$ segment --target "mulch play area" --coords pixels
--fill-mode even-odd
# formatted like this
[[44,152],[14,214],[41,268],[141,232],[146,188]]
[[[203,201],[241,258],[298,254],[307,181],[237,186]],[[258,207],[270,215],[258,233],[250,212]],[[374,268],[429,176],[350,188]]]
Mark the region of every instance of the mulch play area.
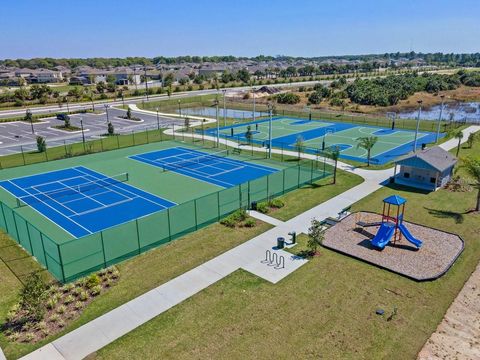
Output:
[[395,243],[391,241],[381,250],[372,244],[372,240],[379,230],[380,226],[363,227],[357,224],[367,223],[382,222],[382,215],[368,212],[357,212],[348,216],[330,228],[326,230],[323,245],[328,248],[359,259],[394,272],[419,281],[433,280],[443,275],[452,265],[462,251],[464,246],[463,240],[457,235],[449,233],[412,223],[404,222],[414,237],[422,241],[422,246],[418,249],[403,237]]

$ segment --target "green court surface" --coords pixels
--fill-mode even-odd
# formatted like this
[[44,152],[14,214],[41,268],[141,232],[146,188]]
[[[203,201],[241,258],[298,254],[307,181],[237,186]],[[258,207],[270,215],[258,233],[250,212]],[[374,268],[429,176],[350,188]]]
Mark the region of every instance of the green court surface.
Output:
[[[150,214],[112,225],[101,230],[77,237],[63,229],[55,218],[47,218],[35,205],[18,207],[17,198],[0,186],[0,226],[41,263],[59,280],[68,281],[166,243],[187,233],[214,222],[242,207],[249,207],[250,203],[279,195],[330,175],[331,166],[311,161],[283,162],[245,154],[224,153],[219,157],[218,149],[205,148],[178,141],[165,141],[122,149],[1,170],[0,181],[49,175],[53,171],[75,168],[83,168],[111,177],[121,173],[128,173],[128,180],[125,184],[175,204]],[[172,158],[171,152],[175,153],[172,164],[176,164],[176,157],[200,153],[215,157],[214,163],[188,165],[188,169],[178,169],[171,164],[166,172],[163,164],[148,160],[147,155],[165,154],[161,161]],[[224,186],[218,185],[209,178],[210,170],[212,176],[225,176],[215,178],[218,183],[230,176],[231,182]],[[56,195],[54,200],[46,199],[68,206],[78,200],[64,201]],[[98,193],[86,193],[88,200],[99,200],[95,196],[105,196],[103,190]],[[122,214],[113,212],[113,216],[125,217],[125,208]],[[101,225],[102,220],[95,217],[96,208],[92,218]],[[239,176],[229,174],[230,166]],[[71,196],[80,195],[69,190]],[[178,149],[183,150],[179,156]],[[143,161],[138,161],[139,155]]]
[[[415,145],[415,132],[409,130],[389,129],[373,126],[364,126],[348,123],[338,123],[331,121],[325,121],[283,117],[274,117],[272,121],[272,147],[296,150],[296,144],[300,138],[306,152],[314,153],[338,147],[341,158],[363,162],[367,162],[367,151],[357,146],[358,138],[373,136],[379,138],[371,151],[371,161],[378,164],[385,164],[413,150]],[[269,138],[269,119],[237,124],[220,128],[219,132],[222,137],[232,138],[240,142],[248,141],[246,134],[250,128],[252,143],[266,145]],[[426,132],[418,132],[416,148],[420,148],[423,143],[433,143],[436,137],[434,133]],[[211,128],[205,132],[212,136],[216,136],[217,129]],[[441,138],[445,134],[440,134]]]

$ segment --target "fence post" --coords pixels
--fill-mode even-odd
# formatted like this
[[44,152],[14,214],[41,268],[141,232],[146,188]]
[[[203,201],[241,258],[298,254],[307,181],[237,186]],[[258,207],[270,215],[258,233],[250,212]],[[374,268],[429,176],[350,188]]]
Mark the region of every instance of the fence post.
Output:
[[283,188],[282,193],[283,194],[285,194],[285,177],[286,169],[283,169],[282,172],[283,183],[282,190]]
[[62,275],[62,282],[65,282],[65,276],[63,262],[61,253],[60,246],[61,245],[57,244],[57,249],[59,256],[60,263]]
[[171,227],[170,214],[170,210],[171,209],[167,208],[167,214],[168,224],[169,240],[170,241],[172,240]]
[[3,203],[1,201],[0,203],[0,207],[2,211],[2,215],[4,220],[5,228],[6,232],[9,233],[8,226],[6,219],[6,218],[3,207]]
[[108,267],[107,266],[106,256],[104,243],[103,232],[102,230],[100,233],[101,242],[102,246],[102,251],[104,263],[104,268]]
[[217,206],[218,216],[218,220],[220,220],[220,191],[218,191],[217,194]]
[[315,161],[311,160],[311,174],[310,185],[314,184],[313,183],[313,166],[314,162]]
[[195,217],[195,230],[198,230],[198,225],[197,210],[197,199],[194,199],[194,203]]
[[270,175],[267,175],[266,179],[267,185],[267,202],[269,199],[269,179]]
[[23,165],[26,165],[25,156],[22,144],[20,147],[21,147],[21,152],[23,161]]
[[116,136],[117,144],[117,149],[121,148],[120,147],[119,138],[120,135],[117,134]]
[[297,165],[298,172],[297,183],[297,188],[301,187],[300,186],[300,160]]
[[12,209],[12,215],[14,222],[16,235],[18,243],[21,244],[20,237],[18,231],[18,230],[15,214]]
[[43,254],[45,261],[45,265],[47,269],[48,270],[49,270],[47,254],[46,255],[44,244],[43,236],[42,232],[39,231],[40,237],[42,248]]
[[103,137],[100,137],[101,148],[101,152],[104,152]]
[[148,130],[146,127],[146,131],[144,132],[146,132],[147,144],[149,144],[149,137]]
[[135,146],[135,134],[133,129],[132,132],[132,136],[133,142],[133,146]]
[[137,238],[138,250],[138,254],[140,254],[140,239],[139,228],[138,219],[135,220],[136,226]]
[[173,133],[173,139],[176,140],[175,131],[175,123],[172,123]]
[[26,228],[27,230],[27,234],[30,246],[30,251],[32,256],[35,256],[34,253],[32,244],[31,239],[31,237],[28,224],[26,220],[24,218]]

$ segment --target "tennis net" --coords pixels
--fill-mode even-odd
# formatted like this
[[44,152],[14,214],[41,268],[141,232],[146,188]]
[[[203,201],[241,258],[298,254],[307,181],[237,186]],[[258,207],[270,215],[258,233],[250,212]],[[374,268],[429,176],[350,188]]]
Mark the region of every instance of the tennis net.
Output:
[[163,171],[173,171],[177,169],[184,168],[193,167],[199,164],[206,164],[217,161],[221,158],[227,157],[230,152],[227,150],[223,150],[216,152],[202,155],[195,157],[189,159],[166,163],[161,164]]
[[35,203],[51,201],[52,200],[57,201],[62,198],[78,194],[84,194],[95,189],[104,188],[124,182],[128,181],[129,177],[128,173],[123,173],[111,177],[107,177],[90,181],[87,181],[83,183],[74,185],[67,185],[62,182],[62,180],[57,181],[58,184],[64,187],[59,189],[45,192],[39,191],[35,189],[43,185],[41,184],[37,185],[28,189],[34,189],[34,193],[30,191],[29,195],[22,196],[17,198],[17,206],[20,207],[31,205]]

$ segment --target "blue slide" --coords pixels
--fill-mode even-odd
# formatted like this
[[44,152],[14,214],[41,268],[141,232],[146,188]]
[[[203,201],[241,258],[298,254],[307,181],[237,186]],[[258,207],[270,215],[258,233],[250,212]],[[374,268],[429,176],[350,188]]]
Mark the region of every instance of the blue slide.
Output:
[[422,241],[414,237],[403,223],[401,223],[398,227],[402,234],[407,240],[418,248],[420,248],[422,245]]
[[395,231],[395,226],[392,225],[387,223],[382,223],[377,233],[373,239],[371,240],[371,244],[375,247],[383,250],[385,246],[389,243]]

